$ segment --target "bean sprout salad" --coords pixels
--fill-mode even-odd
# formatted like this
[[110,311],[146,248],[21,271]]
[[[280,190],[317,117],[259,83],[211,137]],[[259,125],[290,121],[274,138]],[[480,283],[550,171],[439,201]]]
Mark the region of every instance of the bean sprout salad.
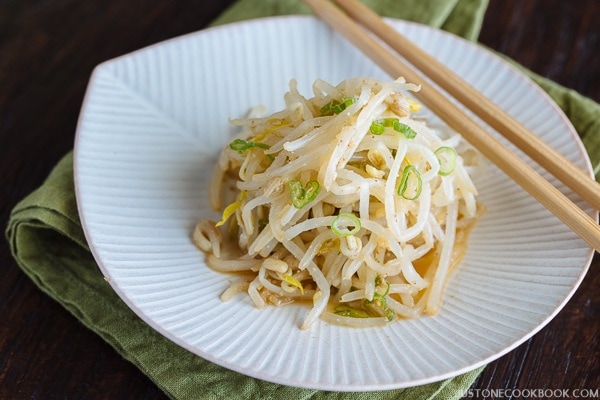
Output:
[[303,302],[311,305],[301,327],[307,330],[318,318],[336,324],[359,327],[382,326],[400,318],[413,318],[423,314],[434,315],[439,312],[449,273],[465,254],[468,233],[483,209],[476,201],[477,191],[470,176],[478,163],[477,153],[456,133],[444,134],[433,129],[417,114],[421,106],[409,96],[421,87],[401,79],[385,83],[368,77],[343,80],[336,86],[319,79],[313,83],[313,97],[307,98],[300,94],[295,81],[291,80],[283,109],[269,116],[259,107],[244,118],[230,120],[240,130],[223,149],[210,179],[210,205],[222,215],[219,221],[201,220],[193,232],[194,243],[206,254],[206,263],[215,271],[235,273],[238,278],[221,296],[224,301],[245,292],[257,307]]

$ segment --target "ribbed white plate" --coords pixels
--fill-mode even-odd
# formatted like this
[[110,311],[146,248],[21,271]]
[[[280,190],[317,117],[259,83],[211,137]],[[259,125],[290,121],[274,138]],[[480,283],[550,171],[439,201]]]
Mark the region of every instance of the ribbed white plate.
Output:
[[[370,76],[388,80],[384,73],[344,40],[315,18],[294,16],[263,19],[214,28],[167,41],[101,64],[94,72],[84,102],[76,137],[75,173],[78,204],[87,239],[100,268],[120,297],[144,320],[163,335],[201,357],[253,377],[293,386],[348,391],[400,388],[435,381],[465,372],[501,356],[527,339],[548,322],[570,298],[584,276],[593,253],[587,245],[495,167],[476,182],[488,211],[472,234],[466,258],[449,283],[440,316],[401,321],[380,329],[350,329],[319,322],[308,331],[298,329],[308,309],[303,305],[257,310],[244,295],[224,304],[218,299],[230,277],[209,270],[189,237],[198,219],[215,216],[207,206],[207,179],[221,147],[229,141],[231,130],[227,118],[242,116],[253,106],[264,103],[272,112],[283,106],[283,95],[291,78],[297,79],[302,92],[311,97],[310,87],[317,77],[335,83],[349,77]],[[560,110],[530,81],[490,53],[450,34],[415,24],[393,20],[393,26],[425,48],[585,170],[591,171],[589,160],[575,132]],[[595,213],[561,185],[557,185],[591,215]]]

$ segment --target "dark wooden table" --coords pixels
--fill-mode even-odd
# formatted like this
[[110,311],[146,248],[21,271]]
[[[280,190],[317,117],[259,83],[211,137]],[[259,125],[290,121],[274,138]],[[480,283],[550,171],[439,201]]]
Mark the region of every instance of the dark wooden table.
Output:
[[[0,217],[4,227],[10,211],[17,202],[41,184],[52,167],[73,145],[74,132],[83,95],[93,67],[103,61],[165,39],[202,29],[233,1],[171,1],[153,2],[137,0],[2,0],[0,6]],[[40,291],[21,271],[11,257],[7,243],[3,239],[0,248],[0,399],[115,399],[130,398],[161,399],[166,397],[151,381],[60,306]],[[484,44],[513,58],[532,70],[600,102],[600,2],[593,0],[491,0],[481,35]],[[532,338],[513,351],[488,366],[473,387],[472,395],[498,394],[500,390],[564,389],[573,394],[576,389],[596,390],[600,388],[600,257],[596,256],[584,283],[557,317]]]

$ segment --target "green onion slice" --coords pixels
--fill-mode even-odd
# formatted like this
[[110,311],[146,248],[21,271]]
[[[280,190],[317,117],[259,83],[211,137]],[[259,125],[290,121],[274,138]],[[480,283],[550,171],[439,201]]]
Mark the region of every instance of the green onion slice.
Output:
[[383,294],[381,295],[386,296],[389,294],[390,288],[390,283],[383,279],[379,276],[378,275],[375,281],[376,291],[381,287],[382,283],[385,284],[385,289]]
[[356,102],[356,98],[343,98],[341,102],[337,100],[333,100],[321,107],[320,112],[322,116],[329,116],[334,114],[338,114],[345,110],[349,106]]
[[418,170],[412,165],[409,165],[404,168],[401,178],[400,184],[398,188],[398,195],[408,200],[414,200],[418,198],[421,192],[422,188],[422,182],[420,174]]
[[376,120],[372,122],[370,127],[370,131],[372,134],[379,135],[383,134],[385,131],[385,126],[384,126],[382,121],[380,120]]
[[394,127],[394,124],[398,122],[399,122],[398,118],[386,118],[381,120],[384,126],[387,127]]
[[370,128],[371,133],[378,135],[384,134],[385,128],[391,127],[396,131],[403,134],[407,139],[413,139],[417,134],[414,130],[407,125],[400,122],[398,118],[384,118],[373,121]]
[[356,234],[361,228],[361,223],[359,218],[352,213],[346,212],[338,215],[334,220],[331,226],[332,231],[338,236],[348,236]]
[[388,309],[387,312],[386,318],[388,322],[390,322],[394,319],[395,315],[395,313],[392,309]]
[[368,318],[369,314],[364,310],[356,308],[354,308],[346,306],[338,306],[334,308],[334,313],[338,315],[349,317],[358,318]]
[[332,107],[340,103],[336,100],[332,100],[331,102],[327,103],[323,106],[321,107],[320,112],[322,116],[332,115],[333,113],[333,111],[331,109]]
[[332,111],[336,114],[338,114],[345,110],[347,107],[355,103],[357,99],[353,98],[344,98],[341,103],[336,105],[332,107]]
[[436,150],[434,154],[435,154],[440,164],[439,175],[445,176],[450,174],[454,171],[456,164],[456,159],[457,155],[454,149],[446,146],[442,146]]
[[310,202],[315,199],[318,194],[320,190],[320,186],[318,182],[314,180],[308,181],[304,187],[299,180],[291,180],[288,185],[290,189],[290,193],[292,201],[292,203],[296,208],[300,209]]
[[240,154],[242,154],[246,151],[252,148],[258,147],[259,148],[268,149],[270,146],[266,144],[242,139],[236,139],[228,145],[232,150],[236,151]]
[[417,134],[414,130],[407,125],[400,123],[397,119],[394,123],[393,128],[398,132],[402,133],[405,137],[409,139],[413,139]]
[[372,300],[365,299],[364,301],[364,305],[366,306],[368,305],[372,305],[376,306],[380,308],[384,311],[388,309],[387,300],[385,296],[375,292]]

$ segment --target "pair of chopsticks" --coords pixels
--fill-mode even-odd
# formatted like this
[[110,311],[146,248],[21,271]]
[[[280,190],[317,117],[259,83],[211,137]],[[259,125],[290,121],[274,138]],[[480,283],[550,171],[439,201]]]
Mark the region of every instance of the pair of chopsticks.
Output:
[[[549,172],[564,183],[596,209],[600,210],[600,185],[590,177],[467,83],[435,59],[385,23],[380,16],[356,0],[333,0],[339,8],[327,0],[304,0],[317,16],[345,37],[390,75],[395,78],[402,76],[409,82],[422,83],[424,79],[369,33],[373,33],[405,59],[472,111],[497,131],[502,134]],[[466,115],[454,104],[430,85],[422,84],[421,91],[414,93],[415,97],[456,131],[461,133],[464,138],[597,251],[600,251],[600,227],[594,219],[589,216],[532,168]]]

